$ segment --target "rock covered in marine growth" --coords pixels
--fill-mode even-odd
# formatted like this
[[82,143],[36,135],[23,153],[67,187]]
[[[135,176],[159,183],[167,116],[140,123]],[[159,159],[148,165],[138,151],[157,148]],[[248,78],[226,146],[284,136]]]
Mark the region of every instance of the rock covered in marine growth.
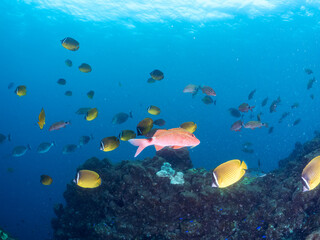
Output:
[[166,177],[170,179],[170,183],[173,184],[184,184],[183,173],[181,172],[177,172],[171,168],[171,164],[167,162],[165,162],[161,168],[161,170],[156,173],[157,176],[162,177]]
[[[69,184],[64,194],[66,206],[59,205],[55,207],[56,218],[52,220],[55,240],[86,239],[104,240],[131,239],[178,240],[246,239],[303,239],[314,236],[318,233],[320,221],[320,187],[310,192],[302,192],[301,173],[305,165],[314,157],[320,154],[320,139],[317,137],[311,141],[298,147],[286,160],[282,161],[281,168],[274,171],[261,178],[257,178],[251,181],[241,181],[225,189],[211,188],[212,172],[204,169],[186,169],[187,163],[177,168],[171,160],[158,156],[140,161],[126,161],[113,165],[107,160],[89,159],[80,169],[84,168],[98,172],[102,179],[102,185],[96,189],[82,189],[73,184]],[[169,177],[159,177],[156,173],[160,171],[165,162],[169,162],[174,170],[184,172],[184,185],[171,184]]]
[[11,237],[9,233],[0,228],[0,240],[15,240],[15,239]]

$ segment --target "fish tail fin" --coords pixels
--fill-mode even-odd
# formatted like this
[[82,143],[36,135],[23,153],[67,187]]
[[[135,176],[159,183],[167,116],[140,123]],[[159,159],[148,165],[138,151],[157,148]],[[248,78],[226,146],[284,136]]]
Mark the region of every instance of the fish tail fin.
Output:
[[264,123],[264,126],[268,128],[269,127],[268,123]]
[[241,169],[248,169],[246,164],[243,160],[241,164]]
[[195,89],[193,93],[192,94],[192,98],[194,98],[197,94],[199,90],[200,88],[201,90],[201,86],[199,84]]
[[52,143],[53,146],[56,146],[56,142],[54,140]]
[[8,134],[7,139],[8,137],[8,141],[11,141],[11,134]]
[[133,118],[132,111],[129,112],[129,117],[132,118]]
[[151,145],[152,145],[152,138],[148,139],[130,139],[129,141],[132,145],[137,146],[138,146],[138,148],[134,156],[135,157],[139,155],[143,150],[145,148]]
[[253,110],[251,109],[255,108],[255,106],[251,106],[250,109],[252,112]]
[[33,150],[32,149],[30,145],[29,143],[27,146],[27,147],[29,150]]

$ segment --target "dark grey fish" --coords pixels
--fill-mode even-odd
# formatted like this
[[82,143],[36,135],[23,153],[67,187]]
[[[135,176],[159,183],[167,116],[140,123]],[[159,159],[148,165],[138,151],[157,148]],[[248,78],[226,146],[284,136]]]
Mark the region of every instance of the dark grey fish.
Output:
[[305,73],[307,73],[309,75],[313,73],[313,71],[311,69],[307,68],[304,69]]
[[155,83],[157,81],[155,79],[151,78],[150,78],[146,81],[149,83]]
[[256,89],[254,89],[254,90],[250,92],[248,96],[248,100],[251,100],[253,97],[256,91]]
[[8,137],[0,133],[0,144],[2,144],[7,138],[9,142],[11,139],[9,134]]
[[12,83],[11,81],[8,86],[8,89],[12,89],[14,85],[13,81]]
[[164,75],[162,71],[156,69],[154,70],[150,73],[150,76],[155,80],[162,80],[164,77]]
[[89,143],[90,140],[94,138],[93,137],[92,135],[88,136],[81,136],[79,139],[79,145],[80,147]]
[[242,150],[243,152],[251,154],[255,152],[254,151],[253,149],[243,148]]
[[83,107],[85,108],[79,108],[75,113],[79,115],[83,115],[88,113],[87,112],[92,108]]
[[261,105],[262,107],[266,105],[268,101],[268,97],[267,97],[262,101]]
[[158,119],[154,121],[154,124],[158,126],[164,126],[166,122],[165,121],[164,119]]
[[237,118],[241,117],[241,115],[240,111],[234,108],[229,108],[228,110],[232,116]]
[[299,107],[299,103],[297,102],[295,102],[291,107],[291,109],[298,108]]
[[205,95],[202,99],[202,103],[203,102],[208,105],[208,104],[212,104],[214,102],[212,98],[211,97],[206,95],[206,97]]
[[29,144],[26,146],[17,146],[13,149],[12,154],[12,156],[17,157],[23,156],[28,150],[31,150],[31,148]]
[[67,154],[75,152],[78,147],[77,145],[73,144],[67,144],[69,145],[65,145],[62,151],[63,154]]
[[57,83],[60,85],[66,85],[66,80],[61,78],[62,79],[58,79]]
[[276,100],[274,100],[270,106],[269,111],[270,109],[270,113],[276,112],[276,109],[279,104],[281,101],[280,95]]
[[273,125],[272,127],[270,127],[268,132],[270,135],[273,131],[274,129]]
[[261,115],[263,115],[263,113],[261,111],[258,115],[257,113],[257,121],[260,121],[261,123]]
[[308,90],[312,88],[313,84],[316,80],[314,76],[313,78],[308,81],[307,88]]
[[253,144],[250,142],[246,142],[242,144],[243,149],[244,148],[248,148],[252,146]]
[[299,119],[296,119],[293,124],[293,126],[294,126],[298,125],[301,121],[300,117]]
[[291,114],[289,113],[291,112],[284,112],[278,122],[281,123],[283,120],[284,119]]
[[132,112],[129,113],[129,114],[122,112],[121,112],[117,114],[112,118],[112,124],[121,124],[127,121],[129,117],[132,118]]

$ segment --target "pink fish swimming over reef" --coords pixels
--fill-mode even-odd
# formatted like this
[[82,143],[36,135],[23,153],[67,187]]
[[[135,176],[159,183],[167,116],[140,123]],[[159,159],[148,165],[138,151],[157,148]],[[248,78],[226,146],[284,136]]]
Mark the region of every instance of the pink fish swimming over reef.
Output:
[[134,157],[138,156],[144,148],[149,147],[147,146],[154,145],[156,150],[157,151],[158,151],[167,146],[174,149],[178,149],[184,147],[194,147],[201,143],[200,142],[195,136],[195,135],[186,130],[182,128],[172,128],[174,129],[165,130],[159,129],[161,130],[156,131],[152,138],[146,139],[130,139],[129,142],[133,145],[138,147]]
[[65,127],[65,126],[70,124],[70,121],[64,122],[66,121],[59,121],[61,122],[57,122],[51,125],[49,129],[49,131],[58,130]]

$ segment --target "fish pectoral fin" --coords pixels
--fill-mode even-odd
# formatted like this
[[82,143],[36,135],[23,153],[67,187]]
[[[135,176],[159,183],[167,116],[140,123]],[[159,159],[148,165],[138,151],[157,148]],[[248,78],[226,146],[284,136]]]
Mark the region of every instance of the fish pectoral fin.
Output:
[[175,149],[179,149],[184,147],[182,146],[171,146],[170,148]]
[[158,151],[164,148],[164,146],[155,145],[156,152],[157,151]]

